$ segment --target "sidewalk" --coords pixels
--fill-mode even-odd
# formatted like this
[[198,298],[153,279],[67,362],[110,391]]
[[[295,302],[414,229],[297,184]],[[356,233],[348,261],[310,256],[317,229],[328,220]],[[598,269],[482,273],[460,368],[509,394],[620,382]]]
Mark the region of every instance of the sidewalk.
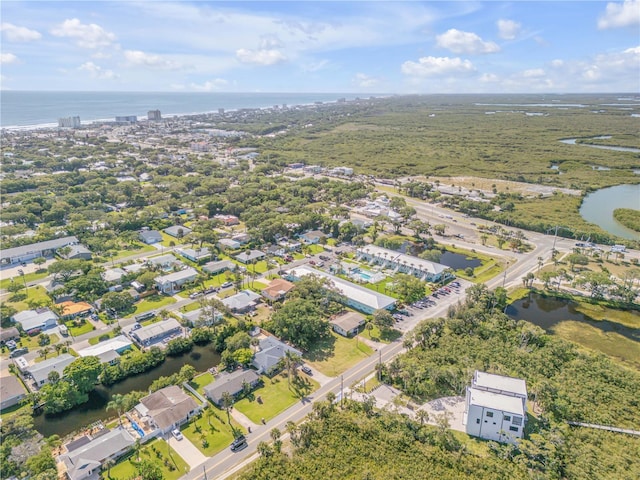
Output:
[[240,412],[235,408],[232,408],[230,412],[230,413],[234,420],[245,428],[247,429],[250,427],[254,428],[257,427],[257,424],[253,423],[250,419]]

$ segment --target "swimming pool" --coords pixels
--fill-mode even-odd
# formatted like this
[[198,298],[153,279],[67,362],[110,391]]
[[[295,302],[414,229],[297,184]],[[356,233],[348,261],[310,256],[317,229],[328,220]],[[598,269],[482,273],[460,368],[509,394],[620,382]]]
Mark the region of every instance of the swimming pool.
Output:
[[378,272],[372,272],[367,270],[361,269],[357,269],[352,272],[351,277],[355,280],[367,283],[376,283],[382,280],[387,277],[383,274]]

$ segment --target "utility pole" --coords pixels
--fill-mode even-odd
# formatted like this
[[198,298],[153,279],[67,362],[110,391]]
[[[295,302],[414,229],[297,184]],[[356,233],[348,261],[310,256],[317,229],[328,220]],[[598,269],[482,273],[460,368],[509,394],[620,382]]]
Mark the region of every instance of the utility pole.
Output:
[[341,380],[340,393],[341,391],[340,398],[340,405],[342,409],[343,403],[344,394],[343,391],[343,375],[341,375]]
[[208,480],[207,478],[207,474],[205,465],[203,465],[204,480]]
[[381,382],[381,349],[379,349],[379,361],[378,376],[379,378],[377,379]]

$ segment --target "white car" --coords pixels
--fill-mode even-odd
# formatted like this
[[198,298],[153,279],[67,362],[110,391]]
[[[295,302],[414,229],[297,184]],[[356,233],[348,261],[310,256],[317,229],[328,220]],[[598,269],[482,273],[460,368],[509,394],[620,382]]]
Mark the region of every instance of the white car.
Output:
[[177,429],[175,429],[171,431],[171,433],[177,440],[181,440],[184,438],[182,433]]

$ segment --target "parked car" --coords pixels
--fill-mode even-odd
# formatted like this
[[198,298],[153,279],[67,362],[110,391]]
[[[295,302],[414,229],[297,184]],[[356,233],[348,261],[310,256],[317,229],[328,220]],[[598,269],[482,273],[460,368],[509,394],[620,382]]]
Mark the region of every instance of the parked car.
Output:
[[172,436],[178,440],[182,440],[184,438],[182,433],[181,433],[179,429],[175,429],[171,431]]
[[226,282],[224,282],[221,286],[221,288],[227,288],[232,286],[233,284],[232,282],[228,281]]
[[237,437],[232,443],[230,447],[231,451],[235,452],[243,449],[247,447],[248,445],[245,437],[241,435],[241,436]]
[[219,289],[215,287],[210,287],[204,290],[204,294],[209,294],[217,292]]
[[199,291],[198,291],[190,294],[189,297],[191,299],[195,299],[203,295],[203,292]]
[[15,358],[23,355],[29,352],[27,347],[24,347],[22,348],[17,349],[10,353],[9,357],[11,358]]
[[301,367],[301,371],[306,374],[311,376],[313,373],[310,367],[304,365]]

